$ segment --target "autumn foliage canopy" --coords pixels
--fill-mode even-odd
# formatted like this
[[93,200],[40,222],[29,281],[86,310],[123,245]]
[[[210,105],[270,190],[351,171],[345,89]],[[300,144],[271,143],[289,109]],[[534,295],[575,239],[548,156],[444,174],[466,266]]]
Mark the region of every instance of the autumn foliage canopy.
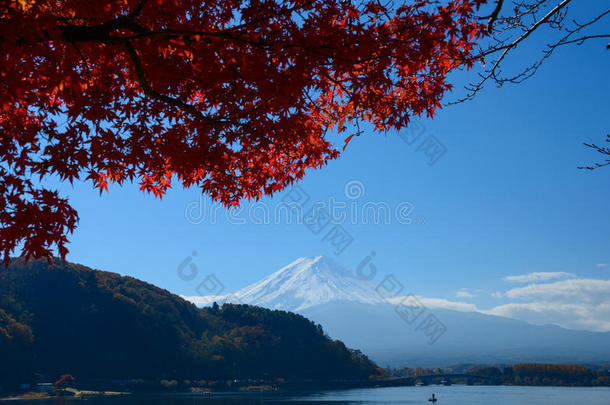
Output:
[[342,0],[45,0],[0,0],[0,93],[0,247],[5,261],[16,250],[28,257],[50,256],[55,249],[65,257],[67,236],[77,226],[77,212],[46,181],[89,181],[102,192],[110,184],[137,180],[143,190],[161,197],[173,182],[196,187],[226,205],[237,205],[242,198],[256,198],[279,191],[304,175],[306,169],[320,167],[339,154],[327,137],[349,131],[353,120],[369,121],[378,131],[404,128],[412,115],[433,114],[448,88],[447,73],[457,68],[473,64],[473,45],[485,30],[474,14],[483,0],[413,1],[385,6],[377,0],[358,3]]

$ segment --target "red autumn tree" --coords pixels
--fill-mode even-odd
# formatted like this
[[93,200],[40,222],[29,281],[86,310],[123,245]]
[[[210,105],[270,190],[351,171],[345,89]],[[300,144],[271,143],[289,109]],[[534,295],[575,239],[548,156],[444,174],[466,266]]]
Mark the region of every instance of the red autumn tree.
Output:
[[59,380],[54,383],[54,387],[57,389],[64,389],[74,385],[75,381],[74,377],[68,374],[62,376]]
[[0,248],[6,263],[11,252],[20,251],[27,257],[49,257],[55,249],[65,257],[67,238],[77,224],[78,214],[58,192],[45,186],[45,179],[88,180],[102,192],[110,182],[138,181],[142,190],[160,196],[176,181],[186,187],[194,186],[226,205],[235,205],[243,198],[255,198],[274,193],[302,177],[308,168],[318,168],[339,155],[325,136],[330,132],[342,133],[353,120],[367,120],[379,131],[404,128],[412,115],[433,114],[444,92],[450,88],[446,74],[460,66],[471,66],[474,41],[485,31],[473,13],[483,0],[416,0],[389,7],[376,0],[355,3],[348,0],[54,0],[0,0],[0,87]]

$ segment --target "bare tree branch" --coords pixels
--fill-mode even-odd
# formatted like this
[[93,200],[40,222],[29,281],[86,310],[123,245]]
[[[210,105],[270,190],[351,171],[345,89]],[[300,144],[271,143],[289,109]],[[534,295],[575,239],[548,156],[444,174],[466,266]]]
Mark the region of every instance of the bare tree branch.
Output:
[[[593,144],[584,143],[584,145],[595,150],[596,151],[604,155],[610,156],[610,147],[601,147],[597,145]],[[607,158],[604,163],[596,163],[591,166],[581,166],[577,168],[581,169],[593,170],[601,167],[610,165],[610,158]],[[610,144],[610,133],[607,137],[606,142]]]
[[[474,59],[481,61],[491,59],[487,65],[483,64],[478,74],[478,80],[465,86],[466,95],[446,104],[454,104],[471,100],[489,81],[500,87],[507,83],[520,83],[534,75],[540,67],[553,53],[557,48],[572,44],[580,45],[586,41],[599,39],[610,38],[610,32],[589,32],[599,25],[601,19],[610,15],[610,9],[603,10],[596,14],[586,23],[579,23],[575,20],[569,21],[568,5],[573,2],[569,0],[516,0],[512,2],[513,6],[512,10],[508,9],[503,1],[497,0],[491,14],[479,18],[488,20],[488,25],[491,35],[488,39],[487,43],[483,44]],[[524,66],[515,73],[508,75],[504,74],[502,67],[506,62],[507,57],[522,43],[537,31],[543,31],[551,35],[555,32],[561,34],[555,41],[547,43],[542,51],[542,55],[533,62]],[[610,50],[610,43],[605,47]]]
[[[491,69],[489,69],[485,75],[481,75],[482,78],[476,85],[468,87],[469,93],[468,95],[451,104],[467,101],[476,95],[490,78],[495,80],[498,83],[500,79],[496,75],[501,63],[512,49],[516,48],[520,43],[526,39],[541,26],[546,23],[555,15],[568,5],[573,0],[563,0],[546,14],[543,18],[539,20],[530,27],[522,34],[510,43],[500,47],[495,48],[486,54],[503,50],[502,54],[500,56],[493,64]],[[490,19],[498,16],[497,15],[493,16],[497,9],[498,13],[500,8],[496,7]]]

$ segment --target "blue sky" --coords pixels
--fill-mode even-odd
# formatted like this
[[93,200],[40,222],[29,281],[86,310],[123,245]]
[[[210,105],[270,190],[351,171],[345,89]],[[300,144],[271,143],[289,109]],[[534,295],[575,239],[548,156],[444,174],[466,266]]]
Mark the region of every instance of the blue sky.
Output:
[[[609,53],[601,41],[560,49],[531,80],[499,89],[489,86],[471,102],[444,108],[432,119],[422,120],[423,135],[411,146],[394,133],[376,134],[365,128],[365,134],[352,140],[342,157],[320,170],[310,172],[299,185],[313,201],[346,201],[361,207],[368,202],[383,202],[393,209],[406,201],[414,206],[411,224],[401,224],[393,218],[390,224],[343,223],[353,242],[338,256],[324,236],[326,229],[316,236],[305,225],[281,221],[265,225],[254,224],[247,217],[249,202],[236,218],[246,218],[246,224],[231,224],[224,209],[218,208],[214,225],[208,216],[196,225],[184,216],[189,204],[201,200],[197,189],[183,190],[178,184],[161,200],[141,193],[136,185],[115,186],[101,196],[89,184],[61,185],[61,189],[80,214],[80,224],[71,240],[68,260],[146,280],[178,294],[194,295],[199,279],[214,273],[228,292],[242,288],[302,256],[327,255],[352,269],[372,251],[376,251],[375,263],[382,273],[394,273],[410,292],[424,296],[471,302],[481,309],[490,309],[513,301],[505,292],[514,286],[503,277],[534,272],[570,272],[570,279],[610,280],[610,241],[610,186],[610,167],[587,172],[576,168],[602,158],[582,145],[583,141],[601,143],[610,130],[608,119],[610,84],[608,80]],[[432,167],[418,145],[432,134],[446,147],[446,152]],[[198,277],[188,283],[177,276],[177,266],[194,251]],[[354,201],[345,196],[346,183],[364,187],[364,196]],[[538,54],[539,48],[525,46],[510,63]],[[272,211],[288,192],[261,201]],[[458,74],[452,78],[457,91],[469,75]],[[344,135],[331,139],[342,147]],[[212,203],[203,197],[203,203],[208,209]]]

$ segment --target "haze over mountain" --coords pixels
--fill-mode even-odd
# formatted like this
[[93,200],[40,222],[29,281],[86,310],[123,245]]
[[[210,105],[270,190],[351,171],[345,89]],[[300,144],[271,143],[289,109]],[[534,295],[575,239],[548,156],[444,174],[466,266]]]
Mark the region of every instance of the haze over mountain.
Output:
[[238,302],[297,312],[322,325],[332,338],[341,339],[349,346],[358,348],[382,365],[444,365],[467,362],[477,363],[518,362],[566,362],[595,363],[610,360],[610,333],[570,330],[554,325],[533,325],[523,321],[478,312],[465,305],[459,310],[442,308],[443,300],[434,300],[411,296],[394,296],[388,288],[370,282],[328,258],[319,256],[298,259],[258,282],[227,296],[188,297],[199,305],[207,305],[214,301]]

